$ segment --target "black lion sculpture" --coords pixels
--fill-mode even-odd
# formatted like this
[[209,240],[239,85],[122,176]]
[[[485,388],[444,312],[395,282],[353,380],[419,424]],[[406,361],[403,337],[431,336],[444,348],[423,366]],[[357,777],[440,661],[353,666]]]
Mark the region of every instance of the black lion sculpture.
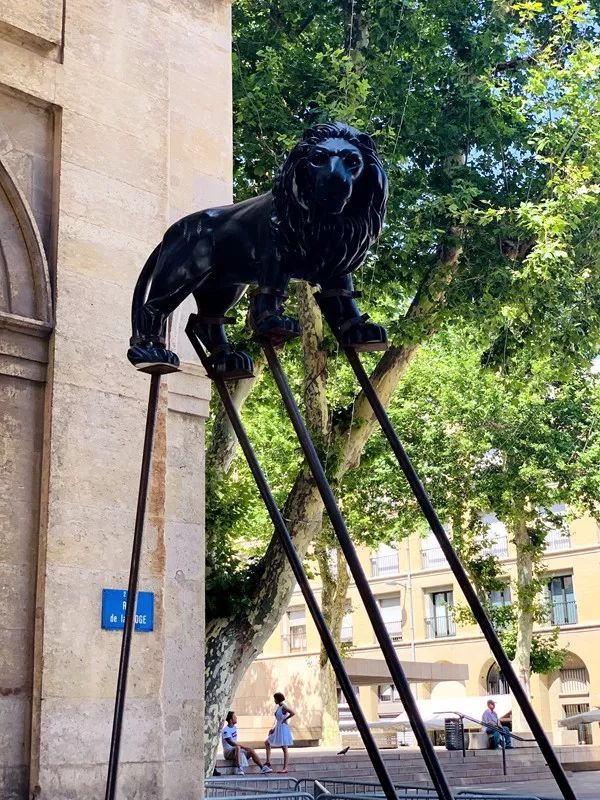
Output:
[[142,269],[134,292],[132,312],[133,333],[127,358],[139,369],[167,371],[179,367],[179,358],[165,347],[166,318],[192,293],[199,307],[195,331],[208,353],[213,375],[224,378],[246,377],[252,374],[252,362],[247,354],[234,350],[225,333],[226,312],[238,302],[250,284],[258,284],[251,297],[249,318],[255,337],[277,345],[299,334],[298,322],[282,314],[289,279],[302,279],[321,288],[316,297],[324,316],[343,344],[361,350],[382,350],[388,345],[384,328],[369,322],[357,307],[350,273],[362,263],[368,250],[380,235],[387,202],[387,179],[371,137],[347,125],[336,123],[317,125],[306,132],[284,161],[270,192],[236,204],[197,212],[173,223]]

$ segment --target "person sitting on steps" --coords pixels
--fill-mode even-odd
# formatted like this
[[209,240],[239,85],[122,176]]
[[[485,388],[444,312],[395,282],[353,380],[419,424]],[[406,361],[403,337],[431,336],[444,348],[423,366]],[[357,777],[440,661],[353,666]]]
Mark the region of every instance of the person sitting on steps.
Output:
[[[495,711],[495,702],[490,699],[487,703],[487,708],[484,712],[482,718],[482,725],[484,726],[486,734],[493,739],[493,743],[490,749],[496,749],[500,746],[501,736],[498,714]],[[504,747],[507,749],[512,749],[512,742],[509,728],[506,726],[502,726],[502,733],[504,740]]]
[[273,772],[271,768],[261,762],[255,750],[239,743],[237,739],[237,718],[234,711],[229,711],[226,717],[226,724],[223,729],[221,735],[224,757],[228,760],[233,760],[235,765],[235,774],[244,775],[244,767],[247,763],[246,758],[251,759],[256,765],[260,767],[262,773],[268,773]]

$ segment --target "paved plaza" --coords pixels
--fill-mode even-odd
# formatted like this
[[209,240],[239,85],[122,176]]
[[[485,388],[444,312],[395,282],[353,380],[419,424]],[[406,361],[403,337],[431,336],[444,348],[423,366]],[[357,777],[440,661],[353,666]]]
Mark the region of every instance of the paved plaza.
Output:
[[[521,782],[516,782],[496,784],[492,783],[471,788],[484,789],[488,790],[493,789],[508,795],[515,794],[530,794],[543,800],[562,800],[562,796],[553,779],[531,779]],[[600,771],[586,771],[569,775],[569,780],[573,788],[578,800],[600,800]]]

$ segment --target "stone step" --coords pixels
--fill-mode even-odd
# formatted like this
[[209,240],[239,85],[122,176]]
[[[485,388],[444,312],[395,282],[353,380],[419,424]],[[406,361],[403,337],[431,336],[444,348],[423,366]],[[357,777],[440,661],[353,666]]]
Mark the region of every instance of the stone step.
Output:
[[[550,778],[551,774],[540,751],[535,747],[525,747],[506,753],[507,775],[502,774],[502,755],[500,751],[480,750],[467,751],[464,758],[461,751],[435,750],[441,765],[451,785],[461,787],[475,784],[504,783]],[[375,783],[376,778],[368,757],[364,750],[352,750],[342,757],[330,752],[297,748],[290,752],[290,777],[309,781],[315,778],[327,781],[349,781]],[[383,760],[394,782],[400,784],[430,785],[431,781],[420,753],[417,749],[382,750]],[[218,769],[226,776],[234,773],[231,763],[220,760]],[[249,778],[260,777],[259,769],[253,765],[245,771]],[[281,755],[276,752],[274,756],[274,768],[281,764]],[[564,756],[574,759],[573,752],[567,751]]]

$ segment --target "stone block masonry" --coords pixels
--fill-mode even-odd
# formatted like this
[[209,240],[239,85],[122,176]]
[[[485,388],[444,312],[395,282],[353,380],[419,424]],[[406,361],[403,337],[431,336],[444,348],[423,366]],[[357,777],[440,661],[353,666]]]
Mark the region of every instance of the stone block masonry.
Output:
[[[0,7],[0,460],[0,798],[62,800],[103,798],[121,634],[100,628],[102,588],[126,588],[149,379],[135,372],[126,361],[131,294],[140,269],[170,222],[193,210],[230,202],[232,163],[229,0],[7,0]],[[134,635],[118,797],[152,800],[198,800],[202,789],[204,589],[203,584],[203,441],[210,386],[182,336],[189,305],[173,321],[171,336],[183,359],[183,372],[164,379],[139,589],[154,592],[155,630]]]

